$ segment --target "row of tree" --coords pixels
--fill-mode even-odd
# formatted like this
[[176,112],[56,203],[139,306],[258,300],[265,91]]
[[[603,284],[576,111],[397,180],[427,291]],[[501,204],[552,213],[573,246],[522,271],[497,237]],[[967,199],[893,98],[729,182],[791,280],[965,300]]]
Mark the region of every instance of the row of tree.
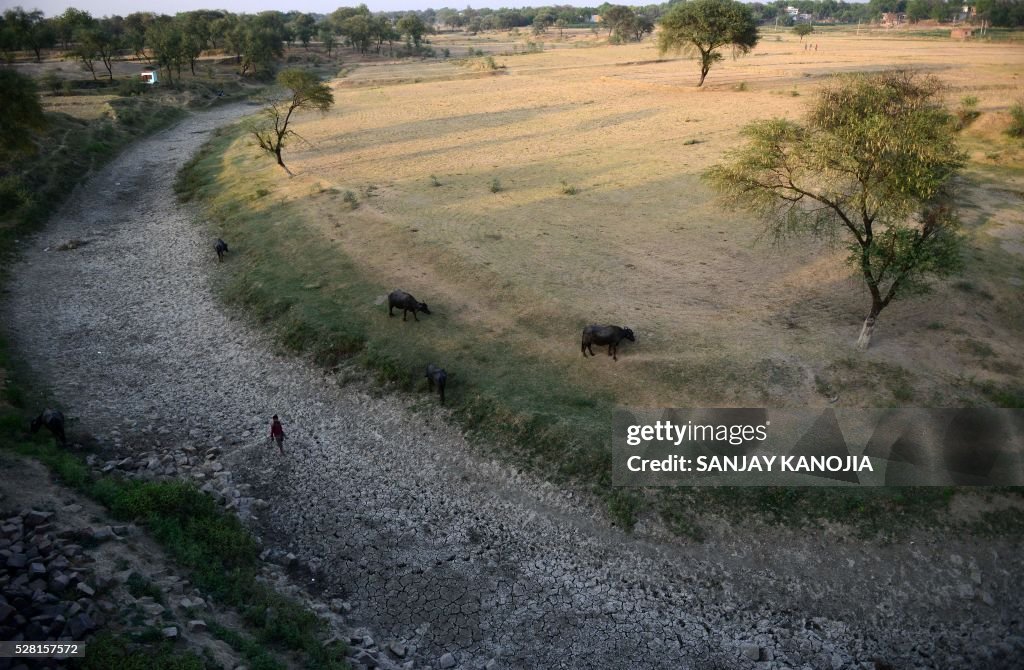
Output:
[[[28,11],[18,7],[6,10],[0,20],[0,51],[9,54],[18,50],[31,50],[39,61],[43,50],[59,47],[67,51],[70,47],[94,75],[105,69],[109,77],[111,57],[124,51],[142,57],[159,50],[160,65],[173,77],[186,65],[193,68],[199,50],[221,48],[236,53],[243,73],[265,70],[287,43],[298,42],[305,46],[317,39],[331,52],[339,43],[364,53],[403,40],[418,50],[425,35],[441,29],[463,29],[471,33],[487,30],[503,30],[531,26],[535,33],[587,24],[599,15],[601,28],[616,41],[639,40],[651,32],[664,15],[683,0],[672,0],[661,5],[629,6],[606,3],[595,7],[549,6],[513,9],[431,9],[415,12],[372,13],[365,5],[340,8],[328,15],[270,11],[248,16],[213,10],[185,12],[172,17],[145,12],[95,19],[87,12],[73,8],[49,19],[39,10]],[[905,13],[911,21],[927,19],[947,20],[961,15],[965,6],[974,7],[976,18],[993,26],[1024,27],[1024,3],[1020,0],[889,0],[870,0],[866,4],[839,0],[778,0],[770,3],[748,3],[754,22],[792,24],[792,7],[817,21],[836,22],[872,21],[887,12]]]
[[341,8],[325,18],[296,12],[267,11],[251,15],[212,10],[198,10],[170,16],[145,12],[96,19],[86,11],[70,8],[58,16],[48,19],[39,11],[27,11],[20,7],[6,10],[0,20],[0,51],[10,54],[17,50],[31,50],[39,62],[44,50],[58,47],[76,58],[96,78],[103,75],[113,79],[112,61],[119,56],[128,55],[158,65],[172,83],[186,67],[194,74],[197,60],[203,51],[218,49],[235,56],[241,74],[269,72],[287,45],[296,42],[306,46],[318,38],[330,52],[339,40],[362,52],[375,48],[379,52],[384,43],[392,44],[404,37],[414,48],[419,48],[424,36],[433,30],[415,12],[395,17],[382,14],[374,15],[363,5],[357,8]]

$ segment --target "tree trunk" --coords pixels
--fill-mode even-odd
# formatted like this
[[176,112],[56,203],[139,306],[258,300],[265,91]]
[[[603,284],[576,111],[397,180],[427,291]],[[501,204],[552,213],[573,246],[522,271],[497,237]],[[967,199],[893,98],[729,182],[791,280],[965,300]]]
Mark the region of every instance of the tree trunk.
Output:
[[281,149],[280,144],[275,152],[276,157],[278,165],[282,167],[290,177],[294,176],[293,174],[283,161],[281,154]]
[[871,310],[865,320],[863,324],[861,332],[857,341],[857,348],[864,352],[869,348],[875,326],[876,326],[877,318],[881,310],[881,306],[873,305]]

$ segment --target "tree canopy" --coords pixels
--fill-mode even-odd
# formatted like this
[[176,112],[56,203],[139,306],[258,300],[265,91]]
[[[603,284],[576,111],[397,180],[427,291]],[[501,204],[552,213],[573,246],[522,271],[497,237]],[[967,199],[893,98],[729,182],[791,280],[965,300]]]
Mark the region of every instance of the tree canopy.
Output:
[[0,155],[28,151],[33,147],[30,131],[43,129],[46,122],[35,85],[31,78],[8,68],[0,68],[0,109]]
[[814,32],[814,29],[812,25],[807,23],[801,23],[794,26],[793,30],[800,38],[801,43],[803,38],[804,37]]
[[757,24],[748,6],[734,0],[692,0],[675,5],[664,15],[658,37],[659,50],[663,54],[669,51],[681,52],[691,55],[699,55],[701,66],[701,74],[698,86],[702,86],[712,65],[723,58],[720,48],[730,46],[734,56],[746,54],[755,47],[759,39]]
[[780,240],[788,233],[807,233],[844,239],[849,252],[848,261],[861,275],[871,297],[871,305],[858,342],[860,348],[868,347],[879,313],[897,297],[927,290],[929,279],[952,274],[961,268],[959,227],[952,192],[954,175],[965,165],[966,155],[958,148],[952,116],[941,103],[942,89],[937,79],[903,71],[839,76],[818,93],[803,124],[780,118],[752,123],[743,130],[750,144],[732,153],[729,161],[712,167],[704,175],[729,201],[758,213]]

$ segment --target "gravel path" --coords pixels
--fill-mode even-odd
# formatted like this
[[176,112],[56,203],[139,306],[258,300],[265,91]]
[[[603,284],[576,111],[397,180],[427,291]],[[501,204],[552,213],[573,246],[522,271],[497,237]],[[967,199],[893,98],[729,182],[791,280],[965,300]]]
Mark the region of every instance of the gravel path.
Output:
[[[7,330],[34,373],[78,423],[71,426],[123,449],[222,444],[233,474],[271,504],[252,523],[267,543],[292,552],[315,569],[325,599],[341,597],[353,603],[352,622],[367,626],[379,644],[401,639],[419,667],[600,668],[877,667],[1012,667],[1024,660],[1022,554],[1019,542],[922,535],[899,544],[873,545],[835,531],[806,533],[751,524],[738,530],[724,525],[704,544],[671,543],[616,532],[569,494],[471,455],[463,439],[437,412],[417,409],[409,396],[378,397],[364,382],[346,383],[276,351],[267,338],[218,304],[211,292],[210,275],[220,271],[207,233],[193,210],[176,205],[171,187],[173,174],[213,130],[251,108],[238,106],[208,111],[137,144],[77,192],[41,235],[21,243],[23,252],[3,308]],[[289,435],[285,459],[266,447],[264,433],[272,413],[280,414]],[[87,242],[74,250],[55,250],[70,238]]]

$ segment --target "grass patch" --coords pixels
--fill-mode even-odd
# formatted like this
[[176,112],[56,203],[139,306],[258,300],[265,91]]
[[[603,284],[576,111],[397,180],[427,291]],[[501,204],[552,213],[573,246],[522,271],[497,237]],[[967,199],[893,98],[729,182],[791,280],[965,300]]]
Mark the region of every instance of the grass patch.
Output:
[[1024,385],[1000,385],[990,382],[980,383],[975,385],[978,390],[985,397],[998,407],[1007,408],[1024,409]]
[[144,650],[137,642],[131,641],[122,636],[106,633],[100,633],[90,640],[86,646],[86,654],[84,658],[71,659],[69,666],[81,670],[192,670],[208,670],[209,666],[201,659],[192,653],[174,650],[173,643],[145,644]]
[[561,180],[560,185],[560,192],[564,195],[575,195],[580,191],[576,186],[568,184],[566,180]]
[[150,597],[156,602],[160,603],[164,603],[164,596],[162,591],[150,581],[140,574],[136,572],[132,572],[129,576],[126,582],[126,586],[130,594],[135,598]]
[[264,646],[246,636],[212,621],[207,621],[207,628],[212,635],[226,643],[243,656],[248,662],[251,670],[285,670],[288,666],[268,653]]
[[1018,101],[1010,107],[1011,121],[1006,133],[1012,137],[1019,138],[1024,138],[1024,101]]

